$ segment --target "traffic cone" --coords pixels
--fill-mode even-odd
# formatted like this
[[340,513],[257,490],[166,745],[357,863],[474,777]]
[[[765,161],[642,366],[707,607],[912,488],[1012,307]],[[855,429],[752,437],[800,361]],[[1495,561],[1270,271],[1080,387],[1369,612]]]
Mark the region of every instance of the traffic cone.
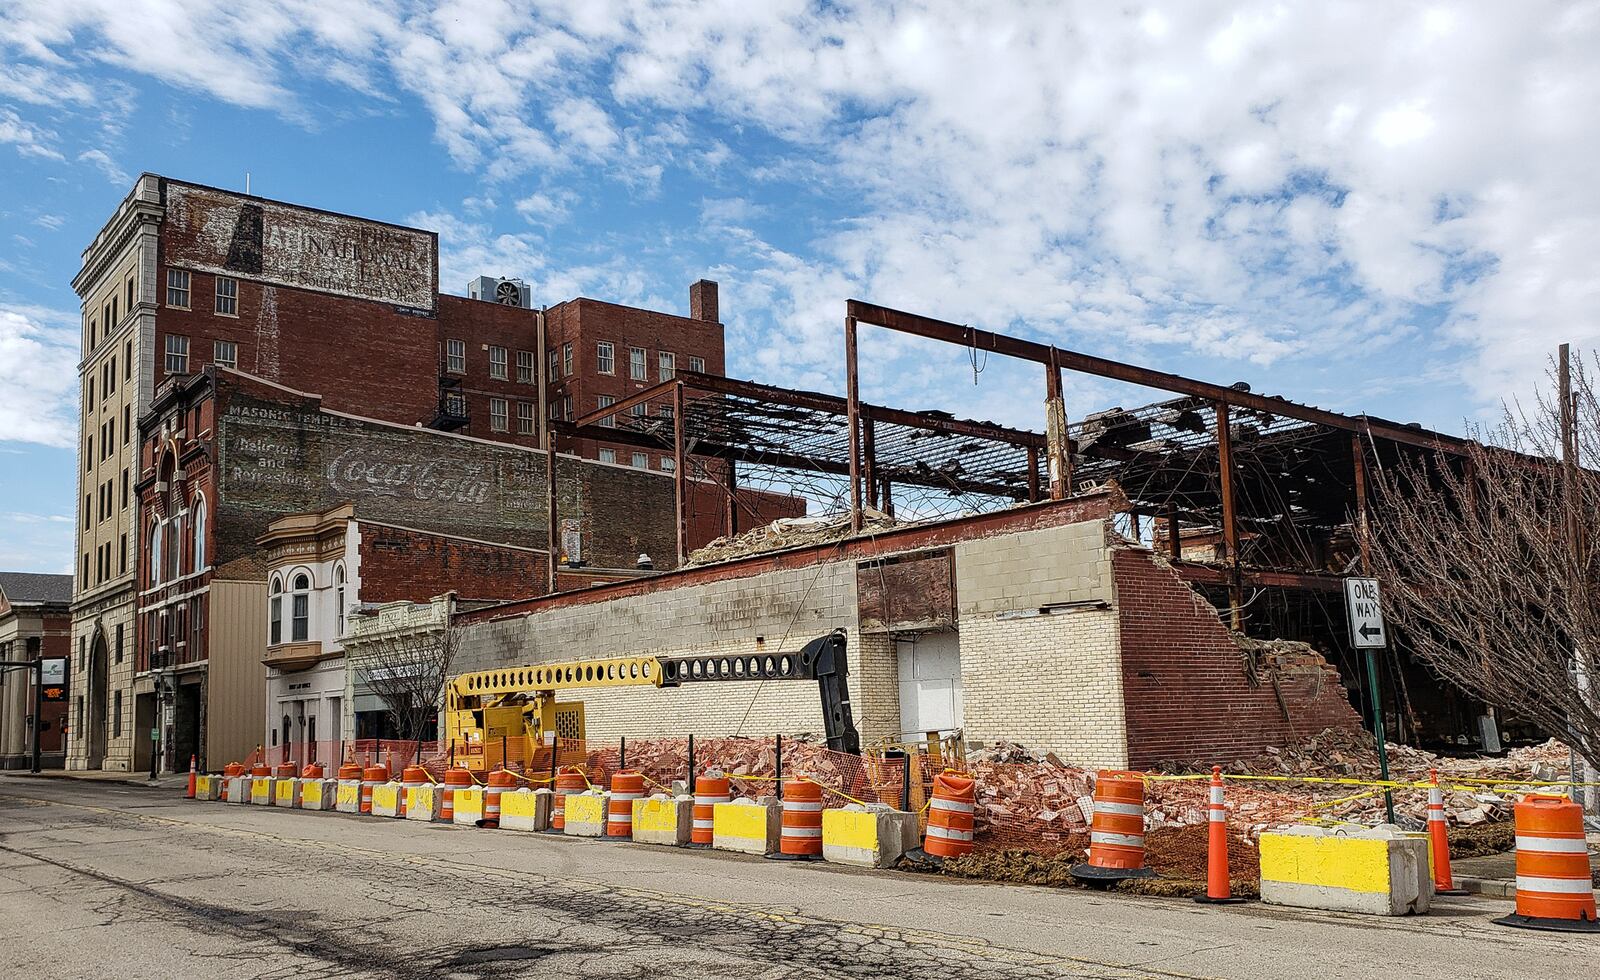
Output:
[[191,755],[191,763],[189,771],[186,795],[186,798],[192,799],[196,797],[197,760],[195,755]]
[[1454,886],[1449,853],[1447,826],[1443,808],[1442,791],[1438,781],[1437,770],[1432,768],[1430,775],[1432,784],[1429,791],[1428,815],[1427,820],[1432,852],[1435,895],[1463,895],[1470,894],[1464,889],[1459,889]]
[[1224,801],[1224,787],[1220,766],[1214,766],[1209,788],[1208,821],[1208,862],[1206,894],[1194,897],[1196,902],[1204,904],[1237,904],[1246,899],[1232,897],[1227,835],[1226,809]]

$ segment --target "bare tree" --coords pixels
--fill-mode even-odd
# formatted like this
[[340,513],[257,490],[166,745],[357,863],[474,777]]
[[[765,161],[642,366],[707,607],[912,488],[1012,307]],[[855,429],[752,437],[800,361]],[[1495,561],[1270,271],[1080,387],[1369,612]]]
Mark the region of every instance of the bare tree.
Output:
[[1506,404],[1498,423],[1469,432],[1474,440],[1464,457],[1442,454],[1413,457],[1376,474],[1372,545],[1374,565],[1385,591],[1385,611],[1403,643],[1445,678],[1485,702],[1516,713],[1568,742],[1593,766],[1600,766],[1600,713],[1588,683],[1600,668],[1600,574],[1590,524],[1600,511],[1600,474],[1578,467],[1578,459],[1600,460],[1600,409],[1593,380],[1600,372],[1579,362],[1572,374],[1571,397],[1561,398],[1558,379],[1530,405]]
[[352,654],[353,662],[361,679],[387,706],[396,734],[401,741],[421,741],[430,719],[437,716],[444,686],[450,676],[452,664],[460,644],[460,627],[433,626],[409,630],[392,630],[361,640]]

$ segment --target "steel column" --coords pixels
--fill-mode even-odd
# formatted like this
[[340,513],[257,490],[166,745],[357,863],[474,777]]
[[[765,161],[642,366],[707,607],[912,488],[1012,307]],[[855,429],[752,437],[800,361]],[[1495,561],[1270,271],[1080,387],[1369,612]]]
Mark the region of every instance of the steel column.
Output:
[[857,354],[857,322],[855,316],[847,316],[845,320],[845,338],[847,381],[847,419],[849,434],[849,472],[851,503],[850,523],[852,532],[859,532],[862,526],[861,447],[860,413]]
[[1037,502],[1040,498],[1039,461],[1038,449],[1030,445],[1027,449],[1027,471],[1028,499],[1030,503]]
[[1055,357],[1055,349],[1051,347],[1046,372],[1046,409],[1047,463],[1051,500],[1061,500],[1070,492],[1071,479],[1070,440],[1063,399],[1061,371]]
[[724,518],[724,535],[732,539],[738,532],[738,498],[737,463],[731,459],[726,461],[725,487],[726,491]]
[[874,510],[878,509],[878,486],[876,478],[875,439],[875,430],[874,421],[870,416],[862,419],[862,442],[863,452],[862,481],[867,493],[866,504]]
[[1225,401],[1215,404],[1220,490],[1222,509],[1224,558],[1229,570],[1229,608],[1231,628],[1236,631],[1242,628],[1242,589],[1240,583],[1239,545],[1235,493],[1229,406]]
[[688,510],[685,455],[685,400],[683,383],[679,382],[673,389],[674,419],[674,474],[677,562],[680,568],[686,560],[688,552]]

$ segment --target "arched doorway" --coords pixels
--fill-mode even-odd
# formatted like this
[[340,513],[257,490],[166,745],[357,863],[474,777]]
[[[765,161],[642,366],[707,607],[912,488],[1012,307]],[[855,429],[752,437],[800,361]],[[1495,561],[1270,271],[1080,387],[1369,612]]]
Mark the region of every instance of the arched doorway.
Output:
[[110,697],[108,687],[108,646],[103,628],[97,628],[90,656],[89,687],[88,693],[89,713],[87,736],[87,769],[99,769],[103,767],[107,752],[108,730],[108,702]]

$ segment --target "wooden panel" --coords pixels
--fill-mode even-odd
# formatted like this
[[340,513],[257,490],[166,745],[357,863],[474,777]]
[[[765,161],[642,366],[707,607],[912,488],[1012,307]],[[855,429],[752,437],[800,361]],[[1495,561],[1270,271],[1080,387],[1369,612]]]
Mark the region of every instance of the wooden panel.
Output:
[[956,620],[952,553],[946,549],[858,563],[857,568],[857,589],[860,629],[865,632],[903,631],[950,628]]
[[206,734],[206,761],[212,769],[246,757],[264,740],[266,703],[266,667],[262,662],[266,652],[266,583],[257,581],[212,581],[210,585],[209,652]]

